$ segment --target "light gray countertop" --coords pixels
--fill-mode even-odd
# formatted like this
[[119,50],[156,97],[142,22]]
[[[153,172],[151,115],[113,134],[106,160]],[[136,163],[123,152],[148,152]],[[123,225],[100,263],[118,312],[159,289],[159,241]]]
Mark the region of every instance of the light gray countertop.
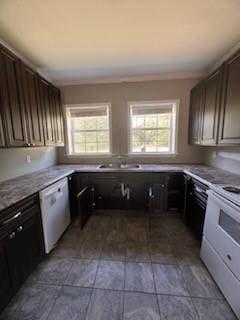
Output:
[[147,172],[184,172],[194,177],[207,185],[214,184],[223,184],[240,185],[240,175],[237,175],[218,169],[204,165],[189,165],[179,164],[175,165],[163,164],[155,165],[142,164],[140,169],[99,169],[97,165],[89,165],[58,165],[36,172],[9,180],[0,183],[0,211],[1,211],[31,195],[40,191],[64,177],[66,177],[74,172],[140,172],[138,173]]

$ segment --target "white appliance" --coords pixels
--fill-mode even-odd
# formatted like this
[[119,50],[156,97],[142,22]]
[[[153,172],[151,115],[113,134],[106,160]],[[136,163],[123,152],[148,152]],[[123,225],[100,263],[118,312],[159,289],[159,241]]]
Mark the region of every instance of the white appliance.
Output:
[[53,248],[64,231],[70,223],[69,197],[68,182],[67,178],[65,178],[45,189],[39,193],[40,197],[41,211],[43,228],[45,247],[45,253],[49,253]]
[[213,186],[208,192],[208,200],[203,235],[203,239],[201,249],[201,257],[232,308],[236,315],[240,319],[240,194],[232,194],[224,190],[222,186]]

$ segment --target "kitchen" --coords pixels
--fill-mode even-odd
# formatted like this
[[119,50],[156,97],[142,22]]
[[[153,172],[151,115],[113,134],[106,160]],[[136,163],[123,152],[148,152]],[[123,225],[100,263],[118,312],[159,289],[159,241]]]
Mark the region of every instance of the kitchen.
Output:
[[14,0],[0,4],[0,248],[0,320],[42,319],[105,319],[159,319],[240,319],[240,194],[240,4],[236,1],[182,1],[144,1],[140,4],[133,1],[112,4],[108,1],[89,3],[82,2]]

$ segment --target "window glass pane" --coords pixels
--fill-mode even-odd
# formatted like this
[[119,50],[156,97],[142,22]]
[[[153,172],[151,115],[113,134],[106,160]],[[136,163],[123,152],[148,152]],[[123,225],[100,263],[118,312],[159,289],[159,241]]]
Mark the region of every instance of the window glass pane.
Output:
[[86,152],[92,153],[90,152],[95,153],[97,152],[97,144],[95,143],[86,143]]
[[74,128],[74,130],[84,130],[85,127],[84,126],[85,122],[84,119],[78,118],[73,118],[72,121],[72,128]]
[[73,133],[74,137],[74,142],[77,143],[81,143],[85,142],[85,132],[75,132]]
[[85,132],[86,139],[86,143],[95,142],[96,144],[97,138],[97,133],[95,132]]
[[110,152],[109,137],[109,108],[106,104],[101,106],[97,105],[95,106],[82,106],[70,108],[67,109],[68,123],[70,127],[68,131],[69,135],[68,137],[69,139],[70,153],[93,153],[104,152],[102,153]]
[[169,103],[165,104],[158,104],[153,102],[153,104],[148,103],[145,108],[143,104],[137,104],[131,106],[131,149],[132,152],[153,153],[173,152],[172,147],[176,144],[171,140],[175,138],[174,129],[175,123],[173,123],[173,112],[175,112],[174,104]]
[[144,123],[144,117],[136,117],[136,128],[144,128],[145,124]]
[[109,143],[98,143],[98,152],[109,152]]
[[103,130],[106,129],[104,130],[108,129],[108,118],[106,117],[99,117],[97,120],[97,129]]
[[109,136],[108,131],[101,131],[97,133],[97,140],[100,142],[108,142],[109,140]]
[[167,130],[159,130],[158,133],[158,151],[165,152],[171,151],[170,150],[170,132]]
[[152,115],[150,116],[145,116],[145,127],[148,128],[156,128],[158,124],[157,120],[157,116],[156,115]]
[[75,143],[74,146],[74,152],[78,153],[82,153],[85,152],[85,144],[84,143],[80,144],[81,143]]
[[163,128],[168,127],[168,128],[170,127],[170,123],[172,115],[170,114],[164,114],[162,115],[158,115],[158,127],[162,127]]
[[84,128],[86,130],[96,130],[97,128],[97,118],[91,117],[86,117],[84,120],[84,125],[85,123]]

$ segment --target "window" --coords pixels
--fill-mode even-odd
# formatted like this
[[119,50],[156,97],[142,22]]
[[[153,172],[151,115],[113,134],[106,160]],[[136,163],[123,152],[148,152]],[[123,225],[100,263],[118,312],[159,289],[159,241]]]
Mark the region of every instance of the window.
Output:
[[176,140],[177,120],[176,122],[177,115],[178,101],[166,102],[137,102],[129,103],[130,131],[129,152],[133,154],[163,154],[176,153]]
[[110,104],[98,104],[94,105],[82,105],[67,107],[68,139],[68,144],[69,154],[76,155],[80,154],[84,155],[99,154],[110,154]]

